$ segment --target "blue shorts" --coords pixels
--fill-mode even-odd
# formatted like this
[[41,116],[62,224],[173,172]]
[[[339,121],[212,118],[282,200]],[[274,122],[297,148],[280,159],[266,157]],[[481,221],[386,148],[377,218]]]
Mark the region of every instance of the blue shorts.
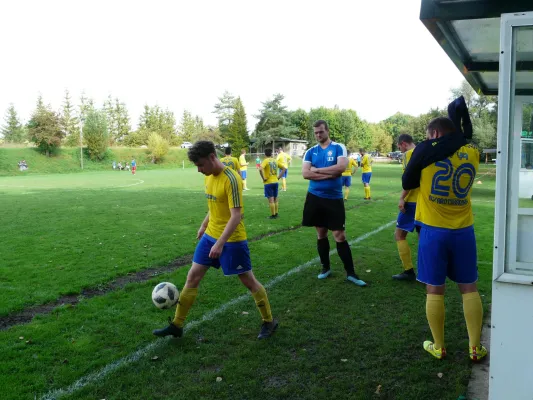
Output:
[[279,184],[277,183],[272,183],[270,184],[265,184],[264,187],[264,194],[266,198],[274,197],[274,198],[278,197],[278,192]]
[[415,231],[415,222],[416,202],[406,202],[405,205],[405,213],[399,212],[397,219],[396,227],[404,231],[411,232]]
[[247,178],[247,170],[243,171],[242,170],[240,171],[241,177],[243,180]]
[[371,179],[372,173],[373,172],[365,172],[367,173],[362,173],[362,180],[363,184],[369,184]]
[[351,186],[351,182],[352,178],[351,176],[342,176],[342,186],[349,187]]
[[212,247],[216,242],[217,240],[206,234],[204,234],[197,245],[193,258],[193,262],[204,266],[217,268],[221,267],[225,276],[238,275],[252,270],[250,255],[247,240],[238,242],[227,242],[224,246],[221,254],[218,259],[209,258],[209,254]]
[[441,228],[431,227],[423,225],[421,229],[418,252],[418,281],[433,286],[440,286],[445,284],[447,277],[454,282],[462,284],[468,284],[475,283],[478,278],[476,240],[473,226],[461,229],[454,230]]
[[289,168],[285,169],[285,171],[282,176],[282,178],[287,178],[288,174],[288,169]]

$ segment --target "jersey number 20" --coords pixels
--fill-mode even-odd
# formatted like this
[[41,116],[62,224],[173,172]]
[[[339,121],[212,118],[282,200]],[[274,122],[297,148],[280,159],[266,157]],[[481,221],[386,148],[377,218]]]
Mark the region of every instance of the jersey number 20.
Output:
[[[450,189],[452,189],[454,194],[458,199],[462,199],[466,198],[473,184],[476,172],[474,166],[469,163],[461,164],[458,168],[454,169],[450,159],[445,159],[434,164],[440,169],[433,175],[431,193],[435,195],[446,197],[450,196]],[[464,174],[468,174],[469,180],[466,186],[461,186],[461,178]]]

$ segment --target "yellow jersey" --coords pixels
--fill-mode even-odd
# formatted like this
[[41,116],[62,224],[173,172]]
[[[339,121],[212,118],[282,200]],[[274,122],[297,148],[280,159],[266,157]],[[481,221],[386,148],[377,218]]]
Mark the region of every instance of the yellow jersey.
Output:
[[244,154],[241,154],[240,159],[239,157],[240,170],[243,171],[247,171],[247,167],[248,163],[247,162]]
[[451,156],[428,166],[422,170],[415,219],[425,225],[449,229],[459,229],[472,226],[474,222],[471,203],[471,190],[479,165],[479,152],[473,145],[467,145],[462,147]]
[[[209,217],[209,221],[205,233],[210,236],[216,239],[220,238],[231,216],[230,208],[240,208],[242,217],[244,212],[243,203],[243,190],[242,181],[237,173],[229,167],[225,167],[221,173],[217,175],[210,175],[205,178],[205,195],[208,201]],[[228,240],[228,242],[237,242],[246,240],[247,236],[242,218],[239,224]]]
[[348,164],[346,169],[342,174],[342,176],[352,176],[353,172],[352,167],[358,168],[357,167],[357,163],[354,159],[350,158],[348,158]]
[[[406,197],[404,198],[405,202],[416,203],[418,198],[419,188],[415,188],[417,189],[410,190]],[[406,167],[410,160],[414,150],[414,148],[407,151],[403,154],[403,171],[405,172]]]
[[282,162],[271,157],[267,157],[269,158],[264,159],[261,164],[261,168],[263,172],[263,175],[265,179],[264,184],[270,184],[278,182],[278,168],[281,169],[286,168]]
[[240,170],[241,168],[240,164],[237,158],[230,156],[226,156],[222,158],[221,157],[221,161],[225,166],[229,167],[235,171]]
[[363,155],[361,160],[362,172],[365,173],[372,172],[372,168],[371,166],[372,162],[372,159],[370,155],[368,154],[364,154],[366,155]]
[[277,159],[278,163],[280,160],[281,162],[282,163],[284,168],[288,168],[288,165],[292,158],[290,155],[282,151],[278,154]]

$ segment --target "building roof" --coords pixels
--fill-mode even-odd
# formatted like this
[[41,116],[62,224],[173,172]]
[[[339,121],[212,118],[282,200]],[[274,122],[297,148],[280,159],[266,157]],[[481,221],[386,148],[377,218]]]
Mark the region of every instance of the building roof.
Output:
[[[533,1],[529,0],[422,0],[420,18],[429,31],[473,88],[478,92],[488,95],[498,95],[498,80],[500,47],[500,14],[533,11]],[[516,74],[517,80],[516,95],[533,95],[533,59],[519,63]]]

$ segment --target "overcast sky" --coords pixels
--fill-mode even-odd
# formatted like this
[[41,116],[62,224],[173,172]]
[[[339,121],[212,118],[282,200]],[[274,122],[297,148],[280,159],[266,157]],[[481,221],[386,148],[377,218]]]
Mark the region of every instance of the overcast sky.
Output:
[[60,106],[66,88],[77,101],[83,91],[100,106],[109,94],[126,102],[134,128],[144,104],[159,105],[173,111],[179,119],[184,109],[201,116],[207,124],[216,122],[212,107],[225,89],[242,98],[251,128],[262,102],[279,92],[285,95],[287,106],[291,109],[321,106],[351,108],[368,121],[377,122],[399,111],[416,115],[438,106],[445,106],[450,96],[449,89],[460,84],[462,76],[419,20],[420,0],[392,0],[370,1],[342,0],[272,0],[268,1],[242,0],[138,1],[100,0],[40,1],[1,0],[0,7],[0,116],[12,102],[23,120],[27,121],[39,93],[57,110]]

